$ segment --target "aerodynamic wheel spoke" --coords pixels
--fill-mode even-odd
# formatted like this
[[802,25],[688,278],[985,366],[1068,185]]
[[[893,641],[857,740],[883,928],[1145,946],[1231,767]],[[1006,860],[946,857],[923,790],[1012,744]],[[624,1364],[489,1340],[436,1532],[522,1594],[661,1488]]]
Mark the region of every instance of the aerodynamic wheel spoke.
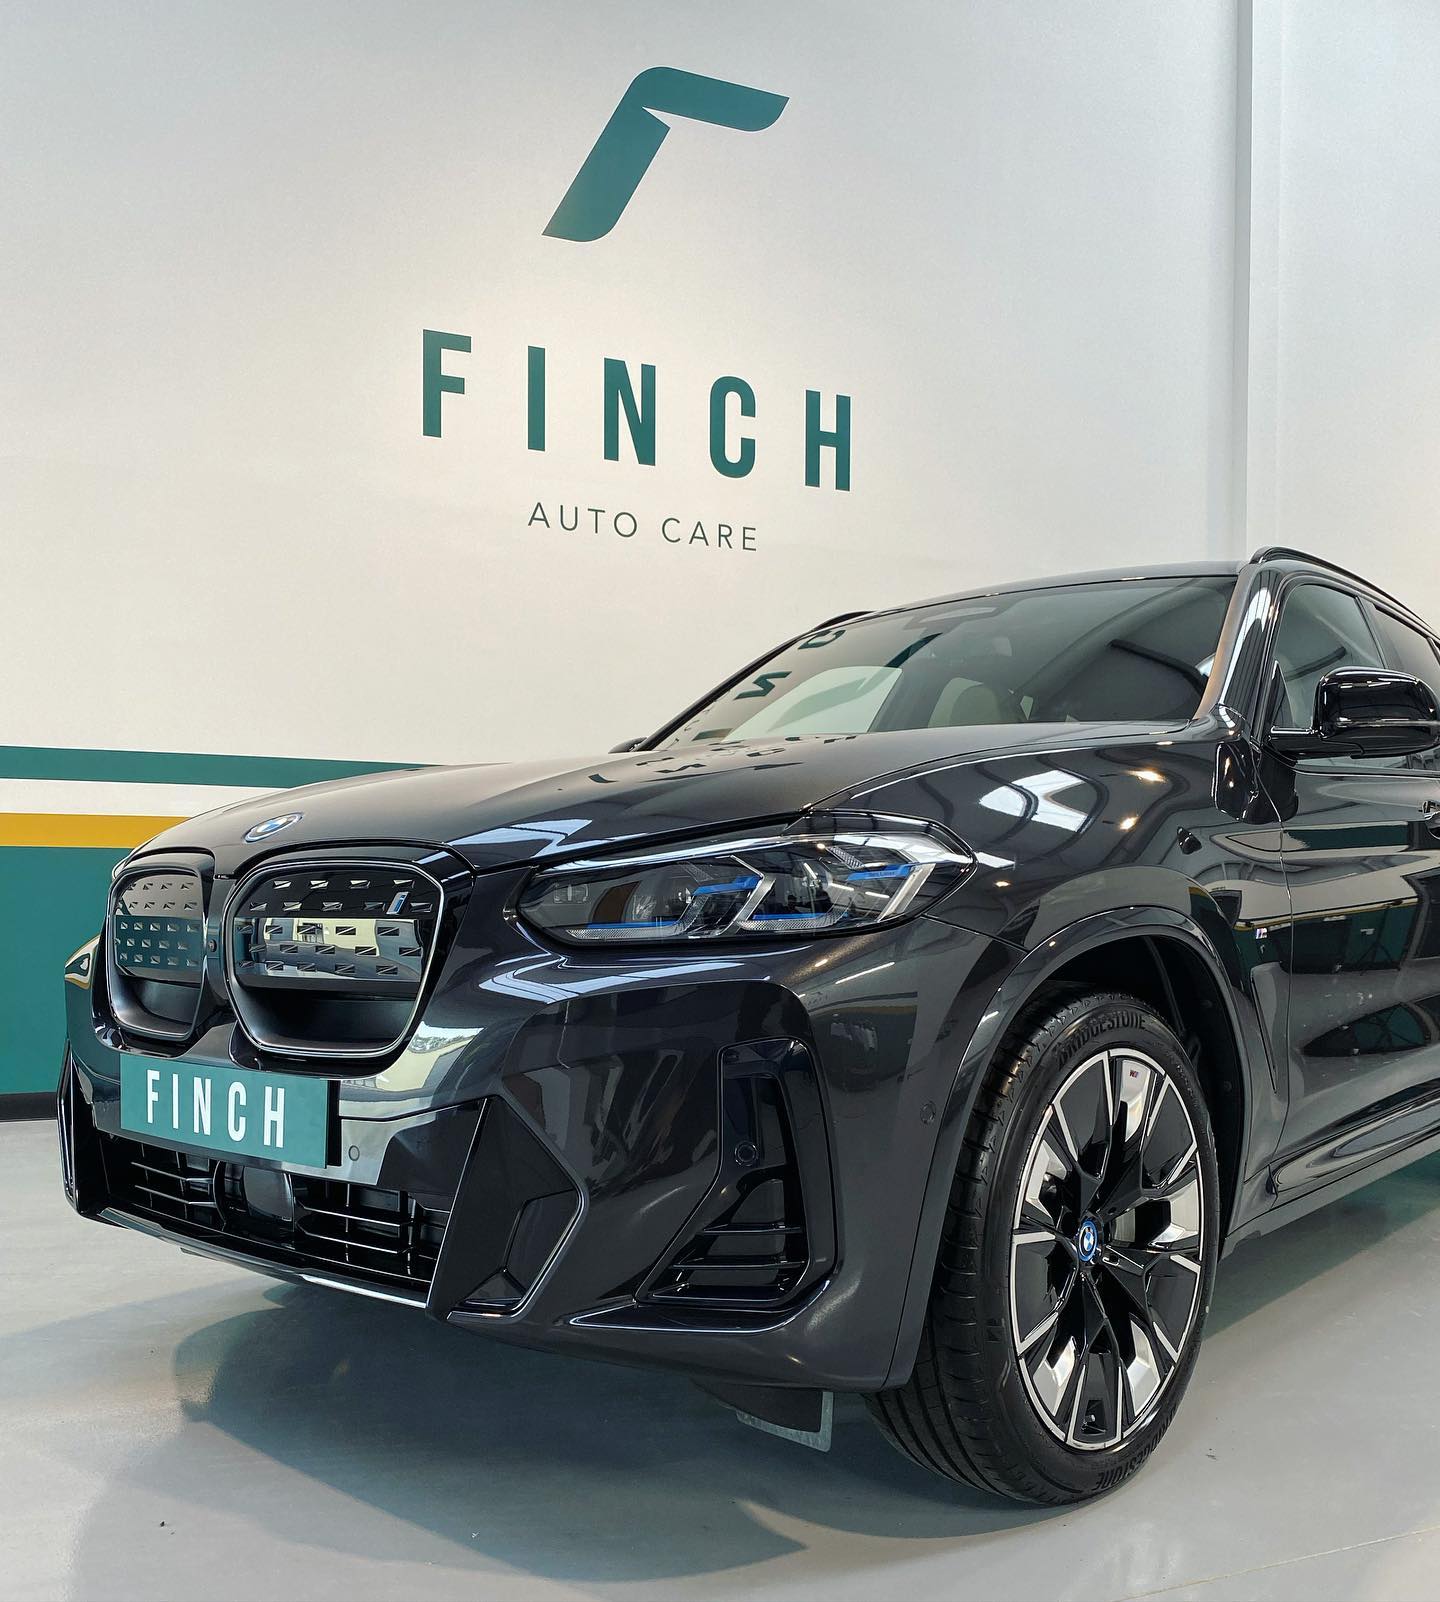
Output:
[[1114,1085],[1115,1129],[1109,1158],[1101,1186],[1096,1198],[1096,1207],[1113,1209],[1115,1197],[1143,1187],[1146,1138],[1155,1106],[1169,1080],[1145,1059],[1117,1052],[1113,1060],[1112,1076]]
[[1117,1335],[1093,1281],[1083,1281],[1076,1295],[1084,1307],[1084,1337],[1072,1381],[1062,1405],[1061,1417],[1069,1444],[1092,1446],[1108,1445],[1119,1438],[1123,1428],[1123,1367]]
[[[1140,1161],[1132,1172],[1127,1168],[1123,1183],[1116,1186],[1115,1191],[1106,1198],[1106,1209],[1113,1214],[1131,1210],[1143,1202],[1168,1200],[1198,1180],[1198,1171],[1195,1166],[1197,1149],[1193,1142],[1158,1178],[1145,1178],[1151,1172],[1146,1161]],[[1148,1153],[1141,1156],[1148,1159]]]
[[1145,1183],[1144,1160],[1146,1141],[1154,1111],[1168,1084],[1168,1079],[1145,1059],[1118,1052],[1113,1059],[1115,1130],[1108,1162],[1094,1205],[1098,1211],[1115,1212],[1118,1199],[1140,1192]]
[[1032,1218],[1022,1211],[1020,1222],[1012,1237],[1012,1244],[1017,1246],[1047,1243],[1065,1248],[1073,1255],[1075,1247],[1072,1239],[1043,1220]]
[[1062,1288],[1055,1306],[1036,1323],[1017,1343],[1017,1355],[1022,1357],[1053,1329],[1067,1310],[1078,1276],[1078,1270],[1072,1270]]
[[1017,1218],[1017,1228],[1064,1230],[1067,1234],[1073,1228],[1069,1216],[1078,1205],[1075,1160],[1068,1147],[1068,1139],[1055,1107],[1048,1112],[1028,1162],[1022,1187],[1020,1212]]
[[1151,1342],[1156,1357],[1162,1351],[1169,1363],[1162,1365],[1161,1380],[1178,1359],[1178,1349],[1190,1324],[1198,1297],[1202,1269],[1199,1260],[1178,1250],[1152,1249],[1130,1251],[1108,1253],[1105,1266],[1108,1284],[1129,1304],[1130,1314]]
[[1052,1106],[1049,1115],[1064,1146],[1064,1153],[1067,1157],[1071,1166],[1078,1164],[1079,1150],[1072,1134],[1061,1103],[1057,1100]]
[[1144,1414],[1175,1367],[1175,1357],[1160,1341],[1155,1321],[1131,1320],[1129,1326],[1129,1355],[1124,1365],[1125,1390],[1129,1409],[1127,1427],[1133,1426]]
[[1057,1120],[1073,1153],[1077,1190],[1077,1204],[1082,1214],[1090,1210],[1097,1192],[1103,1184],[1114,1146],[1116,1107],[1111,1054],[1103,1051],[1082,1067],[1056,1099],[1054,1104]]
[[1054,1326],[1069,1301],[1079,1270],[1074,1244],[1052,1228],[1027,1228],[1023,1220],[1012,1233],[1010,1271],[1012,1319],[1017,1336],[1017,1353],[1022,1357]]
[[1197,1144],[1192,1138],[1187,1148],[1171,1166],[1156,1188],[1161,1195],[1185,1181],[1186,1172],[1197,1154]]
[[1130,1330],[1133,1346],[1135,1327],[1139,1328],[1153,1345],[1156,1339],[1157,1315],[1150,1296],[1148,1277],[1152,1263],[1111,1251],[1106,1258],[1106,1285],[1112,1296],[1114,1309],[1112,1321]]
[[1062,1423],[1067,1441],[1074,1442],[1076,1423],[1081,1401],[1085,1389],[1086,1375],[1091,1355],[1090,1350],[1086,1347],[1075,1366],[1057,1417]]
[[1197,1235],[1184,1240],[1162,1245],[1112,1245],[1105,1250],[1104,1268],[1126,1275],[1145,1275],[1159,1264],[1166,1262],[1177,1263],[1198,1272],[1199,1264],[1193,1259],[1193,1253],[1200,1243]]
[[1039,1323],[1025,1336],[1017,1342],[1017,1355],[1023,1358],[1039,1340],[1053,1329],[1062,1311],[1058,1308]]
[[[1180,1152],[1159,1164],[1146,1136],[1134,1152],[1128,1156],[1123,1168],[1097,1199],[1096,1212],[1108,1219],[1117,1219],[1149,1203],[1173,1203],[1178,1199],[1187,1198],[1190,1212],[1198,1208],[1198,1147],[1190,1131],[1188,1140]],[[1194,1197],[1186,1197],[1193,1187]]]

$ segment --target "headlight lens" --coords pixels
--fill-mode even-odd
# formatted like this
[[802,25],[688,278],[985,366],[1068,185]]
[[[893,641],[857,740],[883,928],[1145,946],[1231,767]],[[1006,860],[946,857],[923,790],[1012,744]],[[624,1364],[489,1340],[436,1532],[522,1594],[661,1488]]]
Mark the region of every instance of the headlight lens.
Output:
[[758,937],[771,939],[866,929],[922,909],[955,885],[974,864],[965,850],[922,833],[856,831],[848,832],[733,837],[673,848],[575,862],[540,872],[523,891],[517,907],[523,919],[547,935],[565,942],[596,944]]

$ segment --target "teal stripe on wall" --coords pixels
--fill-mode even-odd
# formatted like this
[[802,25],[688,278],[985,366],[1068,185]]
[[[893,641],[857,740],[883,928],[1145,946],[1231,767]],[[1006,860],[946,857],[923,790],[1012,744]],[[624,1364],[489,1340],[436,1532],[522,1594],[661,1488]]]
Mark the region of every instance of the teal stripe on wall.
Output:
[[0,749],[0,778],[16,779],[224,785],[282,789],[315,782],[419,765],[412,762],[354,761],[287,757],[2,745]]
[[14,847],[0,850],[0,878],[6,907],[23,911],[0,920],[0,1094],[48,1091],[56,1087],[64,1041],[63,964],[73,951],[98,932],[103,921],[111,868],[128,853],[122,849],[59,847]]

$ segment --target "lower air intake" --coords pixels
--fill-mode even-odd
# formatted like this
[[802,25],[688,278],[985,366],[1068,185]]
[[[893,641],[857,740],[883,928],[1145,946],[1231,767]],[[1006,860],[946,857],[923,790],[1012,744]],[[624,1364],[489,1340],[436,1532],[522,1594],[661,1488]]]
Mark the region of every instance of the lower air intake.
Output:
[[[722,1060],[721,1154],[720,1174],[702,1213],[702,1221],[651,1280],[644,1295],[651,1302],[698,1308],[762,1310],[781,1306],[792,1299],[819,1264],[807,1196],[791,1088],[813,1086],[813,1069],[805,1049],[790,1042],[763,1042],[727,1050]],[[828,1263],[829,1219],[821,1218],[821,1255]],[[806,1125],[812,1147],[819,1135],[818,1120],[808,1119]],[[823,1167],[823,1150],[810,1153],[812,1171]],[[820,1194],[812,1177],[812,1207]]]
[[425,1292],[432,1281],[450,1209],[450,1196],[425,1196],[278,1171],[184,1153],[119,1137],[102,1136],[110,1205],[179,1233],[218,1240],[241,1251],[299,1269],[330,1270],[342,1279]]

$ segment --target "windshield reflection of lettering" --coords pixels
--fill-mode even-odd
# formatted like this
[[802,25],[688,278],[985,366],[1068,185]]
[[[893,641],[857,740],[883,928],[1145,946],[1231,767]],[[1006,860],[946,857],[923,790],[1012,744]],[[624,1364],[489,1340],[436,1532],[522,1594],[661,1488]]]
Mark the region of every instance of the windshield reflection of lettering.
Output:
[[1082,829],[1094,810],[1094,803],[1083,809],[1057,799],[1069,790],[1083,790],[1094,796],[1096,787],[1072,773],[1061,770],[1051,770],[1023,779],[1017,779],[983,794],[978,803],[987,809],[1018,818],[1025,822],[1042,824],[1074,833]]
[[789,670],[758,674],[752,682],[756,687],[736,693],[734,699],[738,700],[768,696],[779,681],[791,676]]
[[797,648],[801,650],[810,650],[819,649],[838,642],[847,632],[846,628],[841,627],[823,631],[800,642]]
[[770,733],[783,723],[786,738],[842,732],[853,722],[872,722],[899,676],[898,668],[838,667],[824,669],[735,727],[732,736],[743,737]]

